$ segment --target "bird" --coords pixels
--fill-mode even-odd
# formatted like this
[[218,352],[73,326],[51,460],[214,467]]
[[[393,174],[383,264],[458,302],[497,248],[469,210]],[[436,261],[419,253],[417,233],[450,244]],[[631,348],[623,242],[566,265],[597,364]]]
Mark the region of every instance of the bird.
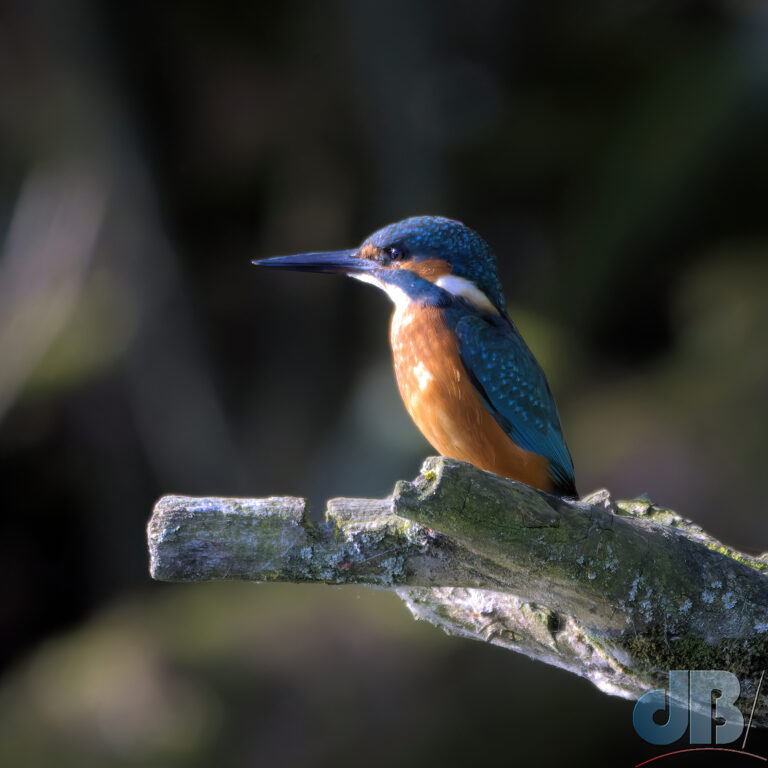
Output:
[[353,249],[256,259],[252,263],[260,267],[346,275],[383,290],[395,304],[389,329],[396,382],[408,413],[429,443],[441,454],[561,497],[577,497],[573,463],[563,436],[559,414],[546,376],[507,312],[499,278],[495,253],[482,237],[460,221],[440,216],[414,216],[381,228]]

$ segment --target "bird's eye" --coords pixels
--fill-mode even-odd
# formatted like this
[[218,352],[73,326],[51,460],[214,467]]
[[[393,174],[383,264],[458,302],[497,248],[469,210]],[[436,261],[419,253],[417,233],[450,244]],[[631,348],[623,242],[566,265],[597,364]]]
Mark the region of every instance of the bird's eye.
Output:
[[399,260],[405,257],[405,251],[401,248],[395,247],[389,248],[389,254],[392,260]]

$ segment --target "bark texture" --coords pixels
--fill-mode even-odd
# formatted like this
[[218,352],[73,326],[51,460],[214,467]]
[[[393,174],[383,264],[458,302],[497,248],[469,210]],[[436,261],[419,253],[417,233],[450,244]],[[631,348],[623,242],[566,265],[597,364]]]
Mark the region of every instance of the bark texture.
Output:
[[[384,499],[331,499],[323,524],[310,521],[304,499],[289,497],[248,499],[165,496],[158,501],[148,527],[151,576],[161,581],[193,581],[217,579],[365,584],[394,590],[417,619],[424,619],[452,634],[490,642],[574,672],[611,694],[634,698],[651,689],[665,687],[668,669],[730,669],[740,678],[743,698],[751,703],[762,671],[768,663],[768,559],[735,552],[677,514],[645,500],[614,501],[606,490],[577,501],[566,501],[442,456],[428,459],[414,482],[398,482],[391,497]],[[755,708],[754,725],[768,725],[768,691],[763,689]]]

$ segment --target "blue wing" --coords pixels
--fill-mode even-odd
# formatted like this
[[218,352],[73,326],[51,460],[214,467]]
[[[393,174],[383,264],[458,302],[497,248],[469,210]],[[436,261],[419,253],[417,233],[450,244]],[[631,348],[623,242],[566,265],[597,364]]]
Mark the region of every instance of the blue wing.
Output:
[[549,472],[560,494],[576,496],[573,464],[562,434],[558,412],[544,373],[513,324],[507,319],[486,319],[481,315],[470,314],[458,320],[455,330],[459,346],[459,354],[470,377],[485,405],[512,440],[521,448],[543,456],[549,461]]

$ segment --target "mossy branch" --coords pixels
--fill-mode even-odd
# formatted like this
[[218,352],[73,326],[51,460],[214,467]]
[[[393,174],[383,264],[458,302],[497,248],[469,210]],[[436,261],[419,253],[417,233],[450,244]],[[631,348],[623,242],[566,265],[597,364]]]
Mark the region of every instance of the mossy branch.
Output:
[[[398,482],[392,496],[384,500],[330,499],[324,524],[309,521],[304,500],[290,497],[255,499],[164,497],[158,501],[148,527],[151,576],[161,581],[192,581],[218,579],[365,584],[395,590],[417,619],[425,619],[452,634],[491,642],[585,676],[607,693],[633,698],[652,688],[664,686],[668,669],[729,669],[740,677],[743,697],[751,702],[761,672],[768,664],[768,565],[765,558],[736,553],[687,520],[647,501],[615,502],[605,490],[573,503],[447,458],[430,458],[414,482]],[[768,725],[768,695],[760,693],[754,723]]]

